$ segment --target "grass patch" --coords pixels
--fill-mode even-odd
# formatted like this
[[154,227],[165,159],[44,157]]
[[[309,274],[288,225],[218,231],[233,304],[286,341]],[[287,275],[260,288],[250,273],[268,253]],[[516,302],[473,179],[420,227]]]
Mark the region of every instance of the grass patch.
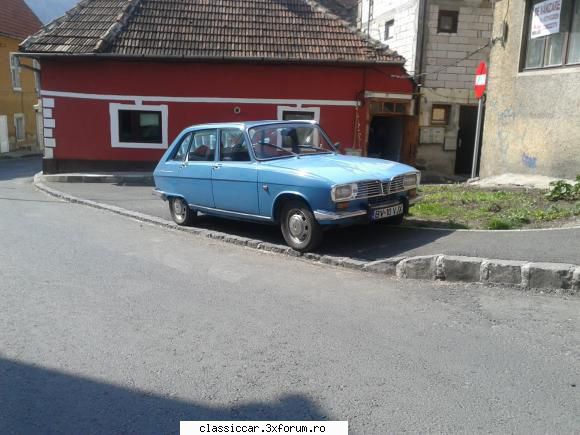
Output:
[[451,185],[439,186],[423,186],[420,192],[424,199],[412,208],[408,223],[415,225],[451,228],[486,229],[499,230],[559,226],[563,223],[572,221],[580,215],[580,202],[573,200],[557,200],[549,199],[544,192],[535,190],[490,190],[462,185]]

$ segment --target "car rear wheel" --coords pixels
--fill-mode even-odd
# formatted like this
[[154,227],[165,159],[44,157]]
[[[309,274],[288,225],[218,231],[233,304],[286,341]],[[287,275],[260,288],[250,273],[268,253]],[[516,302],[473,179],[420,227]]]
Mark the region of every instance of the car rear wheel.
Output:
[[284,204],[281,211],[281,228],[286,244],[297,251],[304,252],[310,251],[319,246],[322,241],[323,235],[322,228],[316,220],[313,213],[303,201],[295,200],[291,200]]
[[175,197],[169,199],[169,206],[171,215],[174,221],[178,225],[183,226],[187,226],[192,224],[197,216],[197,212],[189,208],[188,204],[181,198]]

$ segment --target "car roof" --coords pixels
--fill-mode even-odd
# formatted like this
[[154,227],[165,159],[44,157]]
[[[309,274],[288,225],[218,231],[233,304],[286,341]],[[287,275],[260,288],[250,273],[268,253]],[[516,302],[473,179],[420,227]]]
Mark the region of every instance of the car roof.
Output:
[[277,120],[262,120],[258,121],[235,122],[217,123],[211,123],[191,125],[186,129],[194,129],[196,130],[208,128],[227,128],[232,127],[243,128],[247,129],[260,126],[275,124],[307,124],[309,125],[316,124],[316,121],[302,120],[287,121]]

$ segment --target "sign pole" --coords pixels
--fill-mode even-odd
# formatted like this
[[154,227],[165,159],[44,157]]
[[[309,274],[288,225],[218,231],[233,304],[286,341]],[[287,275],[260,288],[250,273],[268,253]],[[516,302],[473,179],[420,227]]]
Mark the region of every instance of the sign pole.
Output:
[[479,99],[476,132],[475,143],[474,147],[473,160],[471,177],[472,179],[477,177],[477,171],[479,152],[482,126],[483,108],[483,97]]
[[476,69],[474,92],[475,97],[479,100],[476,130],[476,135],[474,143],[473,160],[471,178],[473,179],[477,177],[477,169],[479,157],[479,153],[481,138],[482,124],[484,101],[483,101],[487,83],[487,65],[482,61]]

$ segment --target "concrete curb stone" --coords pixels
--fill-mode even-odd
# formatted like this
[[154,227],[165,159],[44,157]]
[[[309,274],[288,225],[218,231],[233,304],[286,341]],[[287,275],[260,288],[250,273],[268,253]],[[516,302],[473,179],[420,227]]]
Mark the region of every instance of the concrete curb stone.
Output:
[[42,175],[41,177],[43,181],[51,182],[70,183],[124,183],[150,185],[153,186],[154,183],[153,174],[49,174],[47,175]]
[[391,258],[374,261],[364,264],[363,270],[370,272],[383,274],[388,275],[395,276],[397,272],[397,265],[408,257],[393,257]]
[[463,282],[507,285],[526,290],[538,290],[547,289],[560,295],[580,295],[580,266],[568,264],[546,263],[537,263],[447,255],[433,255],[410,257],[395,257],[372,261],[366,261],[358,259],[313,253],[301,253],[286,246],[200,228],[178,226],[171,221],[115,206],[75,197],[51,188],[42,183],[42,179],[38,173],[34,178],[34,185],[40,190],[54,197],[70,202],[108,211],[143,222],[208,238],[214,240],[265,251],[304,259],[323,264],[385,275],[395,275],[400,278],[430,280],[445,280],[453,282]]
[[527,263],[522,261],[498,260],[494,260],[484,259],[481,265],[481,281],[485,283],[496,284],[517,285],[521,285],[522,279],[522,267]]
[[528,263],[522,267],[522,287],[526,289],[549,289],[553,288],[558,289],[570,289],[572,286],[572,281],[575,265],[554,263]]
[[480,282],[481,280],[481,266],[485,259],[472,257],[450,256],[443,256],[442,260],[443,264],[443,269],[442,274],[445,280],[453,282],[455,281]]
[[432,280],[437,276],[437,260],[439,256],[435,255],[431,255],[427,256],[420,256],[407,258],[398,263],[396,267],[396,275],[400,278]]
[[574,271],[572,276],[571,289],[574,294],[580,292],[580,267],[576,267]]

